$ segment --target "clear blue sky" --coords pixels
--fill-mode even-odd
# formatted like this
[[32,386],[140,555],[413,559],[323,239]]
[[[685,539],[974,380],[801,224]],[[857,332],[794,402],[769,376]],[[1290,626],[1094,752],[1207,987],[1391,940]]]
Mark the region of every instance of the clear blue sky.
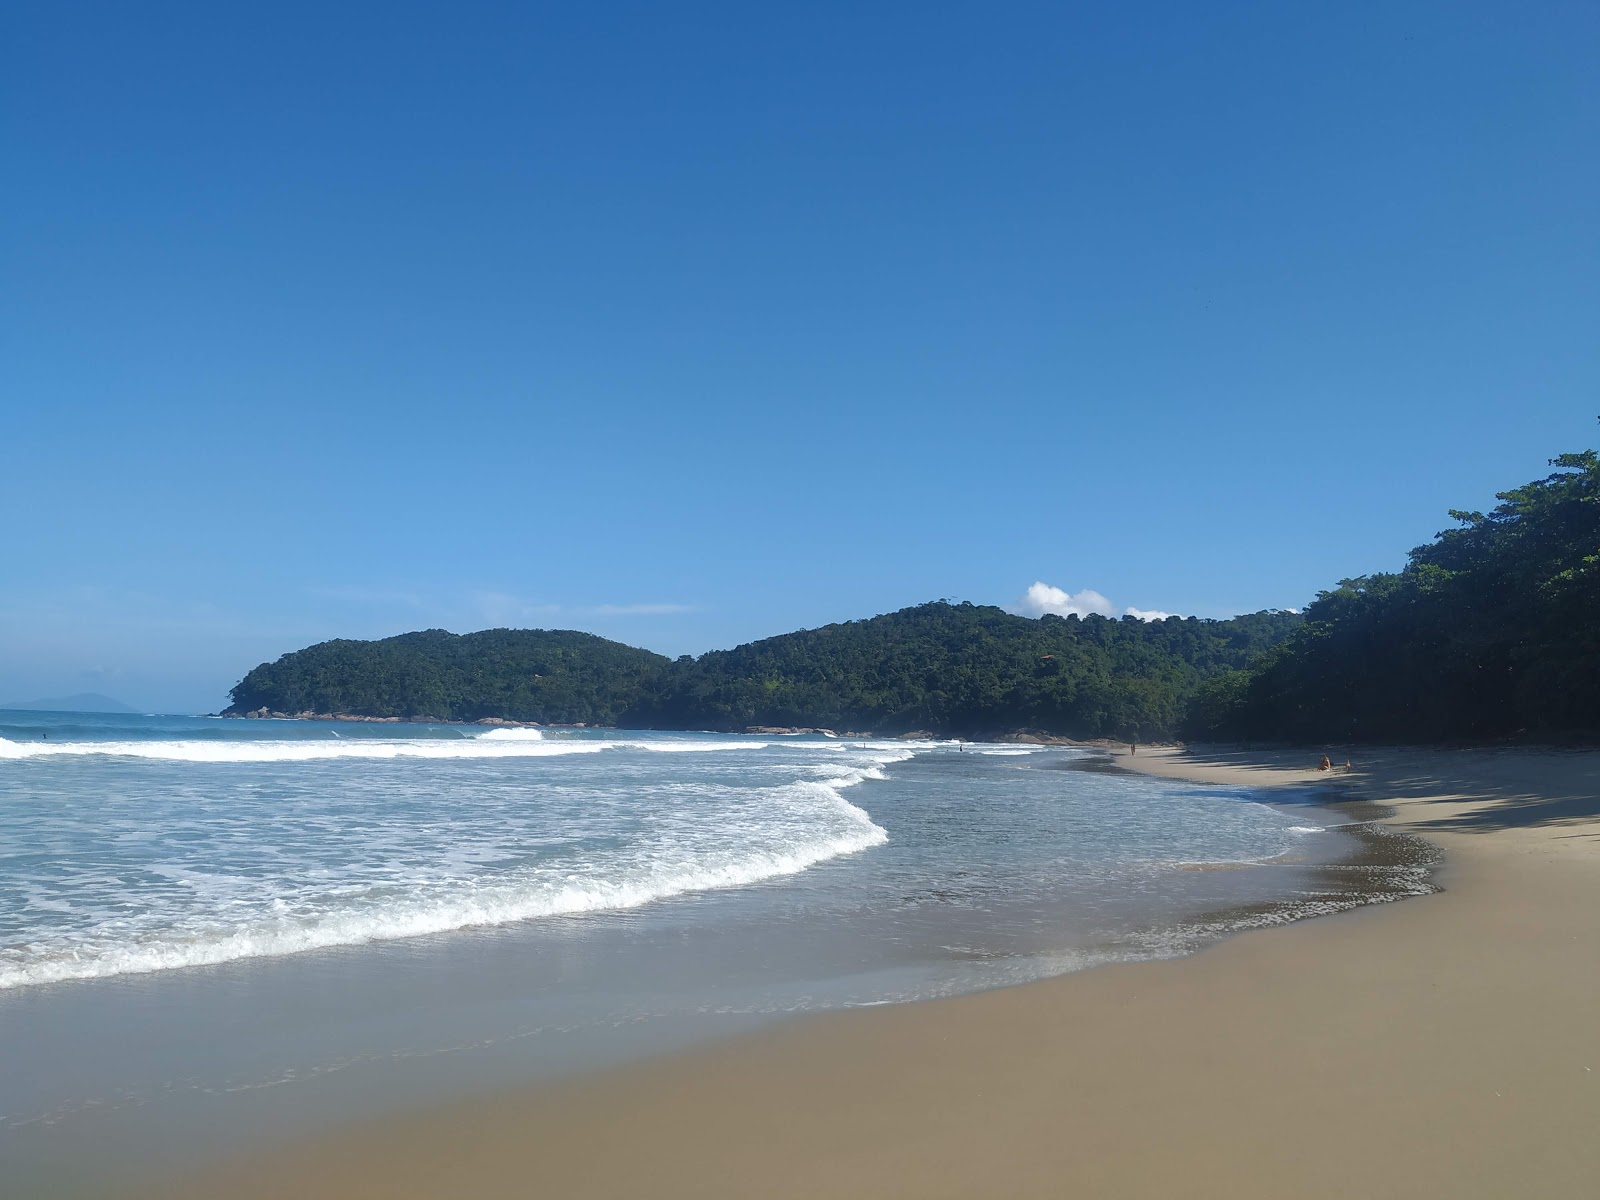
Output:
[[18,2],[0,15],[0,694],[95,690],[158,709],[213,709],[255,663],[321,638],[504,624],[583,628],[676,655],[943,597],[1013,605],[1035,581],[1125,606],[1213,616],[1301,604],[1344,575],[1395,567],[1457,507],[1485,508],[1557,453],[1600,442],[1600,7],[1592,3],[504,4],[70,4]]

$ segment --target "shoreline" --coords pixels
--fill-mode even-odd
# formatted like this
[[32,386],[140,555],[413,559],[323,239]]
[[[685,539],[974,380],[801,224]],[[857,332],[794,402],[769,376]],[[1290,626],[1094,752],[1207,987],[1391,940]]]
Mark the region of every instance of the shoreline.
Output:
[[[1444,890],[1437,881],[1445,860],[1435,845],[1418,835],[1389,827],[1384,822],[1395,815],[1393,808],[1348,794],[1348,789],[1328,787],[1329,775],[1319,772],[1314,779],[1297,779],[1276,788],[1236,779],[1216,781],[1227,786],[1246,786],[1266,792],[1262,800],[1284,810],[1307,808],[1319,817],[1344,818],[1323,828],[1344,835],[1353,845],[1341,858],[1303,860],[1311,871],[1310,886],[1240,905],[1197,912],[1182,923],[1191,933],[1190,948],[1168,958],[1195,954],[1239,934],[1426,896]],[[1208,782],[1128,765],[1128,754],[1107,752],[1063,765],[1056,769],[1169,778],[1175,782]],[[1295,861],[1287,858],[1247,864],[1191,864],[1187,870],[1250,870]],[[1178,747],[1157,747],[1157,753],[1183,753]]]
[[1383,826],[1424,836],[1445,852],[1444,893],[1253,931],[1182,958],[1113,965],[1017,987],[913,1004],[824,1014],[566,1083],[521,1088],[409,1115],[381,1118],[207,1168],[152,1194],[327,1197],[472,1195],[661,1196],[1458,1195],[1590,1195],[1600,1184],[1600,1034],[1591,1018],[1600,983],[1600,942],[1592,918],[1600,888],[1600,753],[1520,750],[1351,750],[1357,769],[1333,778],[1303,768],[1305,753],[1143,751],[1116,764],[1168,777],[1255,787],[1315,785],[1394,807]]
[[[926,741],[955,741],[973,744],[1026,744],[1109,750],[1127,743],[1105,738],[1083,740],[1030,728],[991,731],[982,735],[946,733],[926,730],[892,733],[856,730],[836,730],[822,727],[746,725],[739,728],[722,729],[639,726],[640,730],[648,732],[767,736],[819,735],[843,740],[854,739],[915,742]],[[274,711],[264,707],[246,711],[225,710],[205,717],[229,720],[259,720],[333,723],[403,724],[429,726],[550,729],[612,732],[635,727],[597,723],[559,723],[496,717],[471,719],[439,718],[424,716],[374,716],[339,712],[321,713],[308,710],[296,712]]]

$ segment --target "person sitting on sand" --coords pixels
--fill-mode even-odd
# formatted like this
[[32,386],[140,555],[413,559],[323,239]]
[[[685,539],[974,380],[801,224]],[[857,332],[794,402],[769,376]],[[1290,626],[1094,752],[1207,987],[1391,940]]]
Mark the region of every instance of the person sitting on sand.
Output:
[[1332,766],[1331,759],[1325,753],[1320,760],[1317,769],[1320,772],[1328,772],[1332,770]]

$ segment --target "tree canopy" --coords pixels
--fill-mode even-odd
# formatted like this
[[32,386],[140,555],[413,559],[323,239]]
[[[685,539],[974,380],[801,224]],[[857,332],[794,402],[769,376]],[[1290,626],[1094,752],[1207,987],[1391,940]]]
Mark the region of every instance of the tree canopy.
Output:
[[1522,735],[1593,735],[1600,733],[1600,457],[1592,450],[1553,458],[1554,473],[1497,496],[1500,504],[1490,513],[1451,511],[1457,525],[1411,551],[1403,570],[1343,580],[1308,607],[1304,624],[1294,636],[1244,671],[1209,679],[1196,697],[1188,726],[1192,736],[1316,741],[1471,741]]
[[472,721],[488,717],[542,723],[612,724],[634,705],[670,662],[665,657],[586,633],[571,631],[493,629],[459,636],[437,628],[374,641],[339,639],[318,644],[254,668],[233,690],[229,713],[244,713],[261,708],[291,714],[314,713]]
[[1263,613],[1222,622],[1174,618],[1153,622],[1095,616],[1024,618],[993,607],[935,602],[885,615],[787,634],[675,664],[660,690],[647,699],[639,715],[651,725],[729,729],[750,725],[809,726],[896,733],[918,730],[973,737],[1027,728],[1077,737],[1166,738],[1174,732],[1200,682],[1278,643],[1299,620],[1290,613]]
[[890,733],[923,730],[946,735],[979,736],[1025,729],[1072,736],[1160,740],[1174,734],[1200,684],[1277,646],[1300,622],[1293,613],[1267,612],[1221,621],[1174,617],[1148,623],[1132,618],[1022,617],[991,607],[939,601],[872,618],[792,633],[677,661],[587,634],[569,631],[493,630],[458,636],[437,629],[373,642],[342,640],[322,643],[255,668],[234,690],[231,713],[259,710],[467,720],[495,717],[552,724],[588,723],[648,728],[739,730],[751,725],[820,727]]

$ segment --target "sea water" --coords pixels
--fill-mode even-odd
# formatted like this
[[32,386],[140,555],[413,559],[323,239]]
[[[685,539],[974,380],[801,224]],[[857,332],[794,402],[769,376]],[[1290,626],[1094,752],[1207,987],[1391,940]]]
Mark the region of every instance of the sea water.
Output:
[[1272,895],[1297,891],[1312,905],[1328,902],[1305,864],[1335,856],[1327,811],[1278,807],[1243,789],[1203,788],[1102,769],[1105,758],[1080,749],[866,739],[0,712],[0,1059],[0,1149],[33,1156],[36,1170],[93,1142],[174,1146],[198,1122],[218,1144],[433,1095],[585,1068],[793,1012],[916,999],[1023,981],[1102,962],[1183,952]]

